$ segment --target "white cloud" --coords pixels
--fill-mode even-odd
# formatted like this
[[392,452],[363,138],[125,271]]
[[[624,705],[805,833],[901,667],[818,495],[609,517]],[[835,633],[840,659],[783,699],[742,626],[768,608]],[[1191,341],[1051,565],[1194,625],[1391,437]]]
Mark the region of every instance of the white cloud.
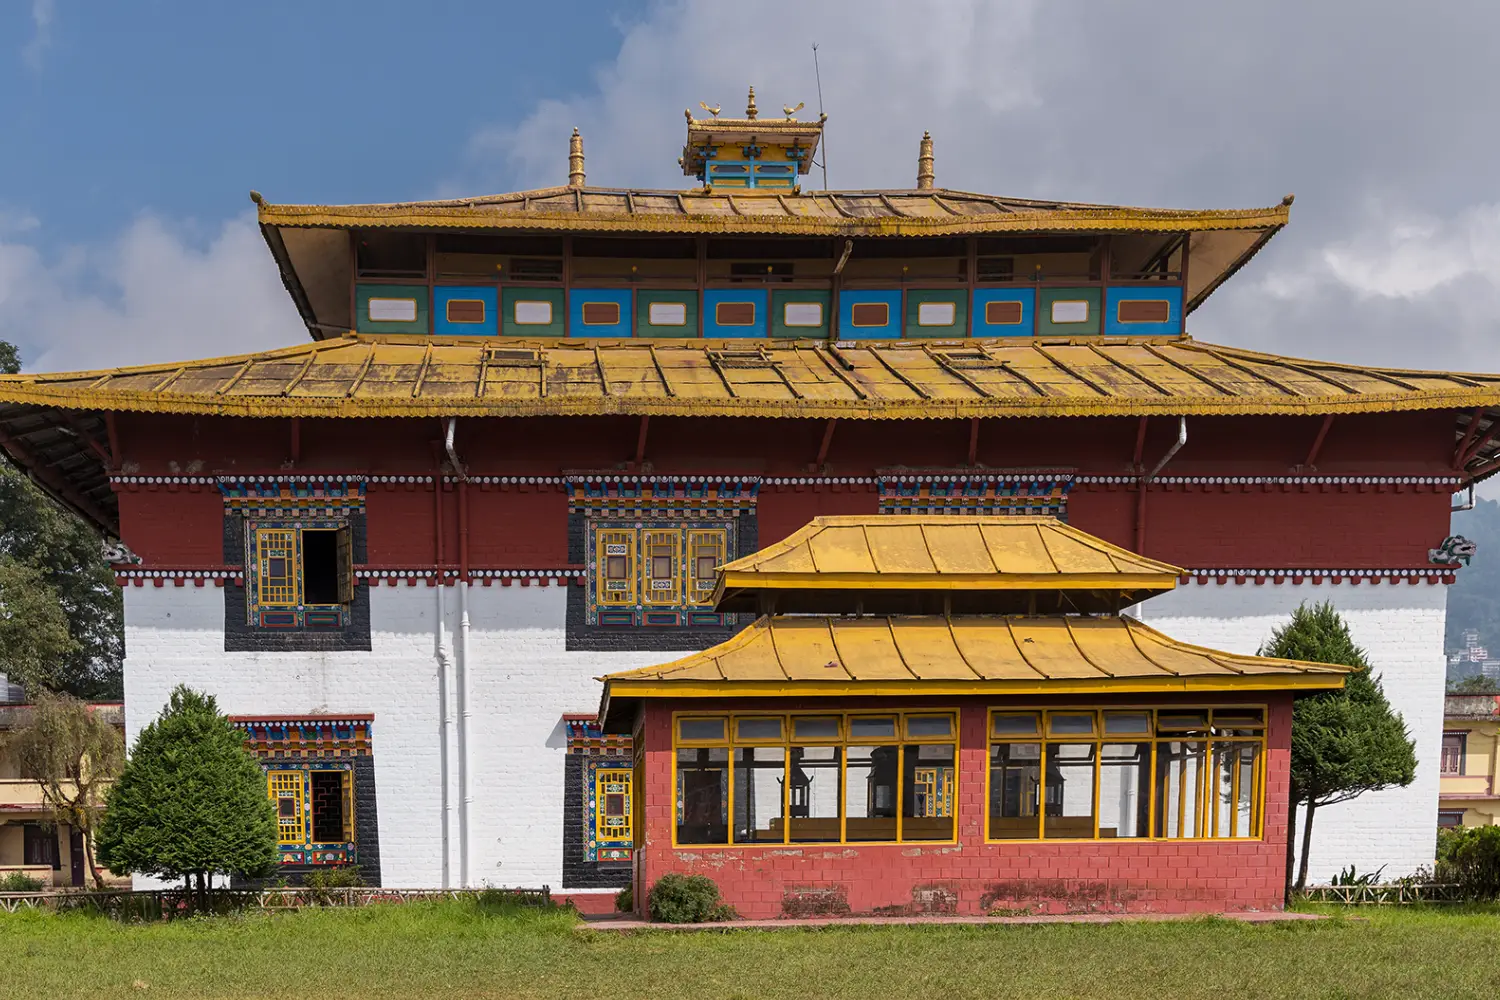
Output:
[[33,0],[31,14],[34,28],[32,37],[22,49],[22,61],[32,72],[39,72],[42,68],[45,52],[50,47],[52,27],[55,14],[55,0]]
[[156,216],[139,217],[113,241],[103,245],[72,248],[51,261],[28,243],[0,240],[0,338],[19,345],[27,371],[51,371],[182,360],[287,346],[306,334],[250,214],[224,223],[200,245]]

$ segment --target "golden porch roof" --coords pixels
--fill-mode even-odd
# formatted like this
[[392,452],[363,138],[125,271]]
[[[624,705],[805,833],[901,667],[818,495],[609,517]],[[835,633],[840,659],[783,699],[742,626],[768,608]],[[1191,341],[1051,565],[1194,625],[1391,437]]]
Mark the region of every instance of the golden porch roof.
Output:
[[851,592],[866,600],[901,599],[889,592],[948,592],[968,602],[992,601],[982,591],[1087,592],[1072,595],[1075,610],[1110,610],[1174,588],[1182,569],[1129,552],[1048,516],[884,515],[821,516],[782,540],[722,567],[712,601],[720,611],[756,610],[757,601],[774,593],[778,612],[843,610],[825,606],[831,599],[852,607]]
[[601,717],[607,715],[610,703],[641,698],[809,697],[813,696],[1116,693],[1332,689],[1341,687],[1350,667],[1228,653],[1180,642],[1132,618],[1120,616],[827,617],[777,616],[763,617],[724,643],[665,664],[606,675]]
[[1500,404],[1500,376],[1365,367],[1294,359],[1174,338],[1011,339],[910,342],[743,341],[539,340],[353,335],[249,355],[81,372],[0,376],[0,422],[14,406],[213,415],[307,417],[629,415],[892,419],[1049,416],[1329,414],[1483,407]]

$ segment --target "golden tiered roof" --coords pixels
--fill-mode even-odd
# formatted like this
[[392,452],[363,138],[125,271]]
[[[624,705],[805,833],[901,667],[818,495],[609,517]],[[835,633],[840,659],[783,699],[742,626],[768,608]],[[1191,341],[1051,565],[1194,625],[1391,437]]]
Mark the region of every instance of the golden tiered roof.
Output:
[[1302,360],[1172,338],[1011,339],[834,343],[823,341],[529,340],[350,334],[334,339],[248,355],[81,372],[0,376],[0,422],[10,407],[37,406],[87,410],[254,416],[361,417],[398,416],[531,416],[593,414],[891,419],[1050,416],[1329,414],[1485,407],[1500,404],[1500,376],[1380,368]]

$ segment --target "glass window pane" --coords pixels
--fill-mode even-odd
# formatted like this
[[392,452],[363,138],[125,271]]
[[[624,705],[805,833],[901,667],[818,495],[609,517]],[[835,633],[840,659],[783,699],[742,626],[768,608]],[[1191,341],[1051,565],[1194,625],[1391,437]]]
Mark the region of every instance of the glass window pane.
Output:
[[734,749],[734,839],[736,843],[779,842],[784,841],[783,801],[786,755],[783,747],[747,747]]
[[908,738],[944,737],[953,735],[953,722],[952,715],[943,715],[919,716],[907,716],[905,721]]
[[856,745],[847,748],[846,785],[844,794],[846,839],[850,841],[896,841],[896,826],[898,761],[899,747],[892,745]]
[[725,719],[721,717],[711,718],[684,718],[679,720],[679,739],[685,741],[721,741],[726,738]]
[[791,747],[789,817],[791,841],[795,843],[820,842],[836,842],[840,840],[840,747],[834,746]]
[[850,720],[850,739],[857,739],[894,738],[896,734],[895,719],[890,717],[874,718],[855,717]]
[[1149,819],[1151,742],[1104,744],[1101,753],[1099,784],[1099,804],[1098,837],[1103,838],[1129,838],[1149,836]]
[[839,719],[835,717],[797,717],[792,719],[792,728],[794,739],[837,739],[840,734]]
[[1216,795],[1215,799],[1215,828],[1210,832],[1217,837],[1252,837],[1256,832],[1255,766],[1259,750],[1258,744],[1249,743],[1221,744],[1214,745]]
[[734,738],[738,740],[781,740],[781,720],[775,717],[766,719],[734,719]]
[[1046,751],[1044,837],[1051,839],[1092,839],[1094,835],[1094,744],[1047,744]]
[[953,840],[956,796],[956,757],[954,744],[920,744],[904,746],[903,807],[900,837],[902,841]]
[[997,737],[1012,736],[1032,736],[1039,735],[1037,713],[1025,713],[1023,714],[998,714],[993,717],[992,724],[992,734]]
[[1159,711],[1157,720],[1158,732],[1207,731],[1208,713],[1202,710],[1194,711]]
[[1040,782],[1041,744],[1037,743],[992,744],[990,751],[989,824],[989,839],[1035,839],[1039,837],[1038,797]]
[[678,749],[676,803],[677,841],[681,844],[724,844],[728,842],[728,788],[729,766],[727,747]]
[[1048,714],[1049,735],[1092,735],[1094,731],[1095,721],[1094,713],[1064,713],[1057,712]]
[[1138,734],[1151,735],[1151,717],[1149,712],[1104,712],[1104,731],[1105,735],[1128,734]]
[[1213,713],[1213,722],[1215,727],[1234,728],[1261,728],[1264,724],[1264,710],[1258,709],[1234,708],[1236,709],[1216,709]]
[[1156,836],[1172,838],[1198,838],[1207,836],[1201,792],[1208,745],[1197,741],[1161,741],[1156,744]]

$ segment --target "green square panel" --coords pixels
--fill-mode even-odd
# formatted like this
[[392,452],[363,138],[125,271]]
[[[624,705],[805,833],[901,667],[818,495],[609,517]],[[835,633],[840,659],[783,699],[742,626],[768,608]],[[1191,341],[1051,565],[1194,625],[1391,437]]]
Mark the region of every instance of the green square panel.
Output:
[[523,287],[509,286],[502,289],[501,332],[504,337],[561,337],[565,335],[566,325],[565,294],[561,287]]
[[1039,288],[1038,297],[1036,331],[1038,336],[1098,335],[1101,330],[1101,288]]
[[636,332],[638,336],[668,338],[694,338],[698,336],[698,294],[696,290],[651,290],[641,289],[636,291]]
[[905,320],[903,338],[962,338],[967,336],[967,291],[962,289],[909,289],[906,293]]
[[427,334],[429,330],[429,289],[424,285],[408,285],[358,284],[356,288],[356,330],[366,333],[410,333]]
[[826,291],[795,289],[773,290],[770,320],[770,336],[777,338],[795,338],[826,339],[828,332],[830,293]]

